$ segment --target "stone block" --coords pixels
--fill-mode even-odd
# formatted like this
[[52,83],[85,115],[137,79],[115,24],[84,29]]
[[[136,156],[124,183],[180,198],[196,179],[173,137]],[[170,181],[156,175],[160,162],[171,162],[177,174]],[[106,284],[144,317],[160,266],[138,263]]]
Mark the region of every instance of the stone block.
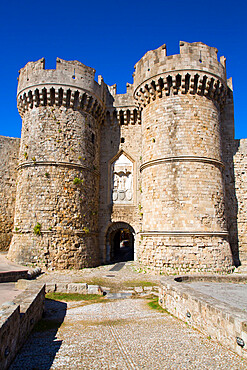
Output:
[[98,285],[88,285],[88,290],[87,288],[88,294],[103,294],[102,290],[101,289]]

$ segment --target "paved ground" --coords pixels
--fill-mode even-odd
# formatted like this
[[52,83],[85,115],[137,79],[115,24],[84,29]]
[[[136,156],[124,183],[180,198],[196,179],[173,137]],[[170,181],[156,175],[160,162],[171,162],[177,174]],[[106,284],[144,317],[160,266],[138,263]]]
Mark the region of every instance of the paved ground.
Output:
[[[2,303],[7,303],[13,300],[17,295],[21,293],[21,290],[16,289],[15,287],[15,283],[0,283],[0,305],[4,304]],[[0,272],[15,271],[26,270],[27,268],[14,263],[6,259],[6,253],[0,253]]]
[[[148,307],[146,299],[132,299],[128,298],[123,300],[116,299],[100,303],[88,305],[84,302],[64,302],[46,301],[46,316],[39,330],[33,333],[21,351],[11,369],[39,370],[50,369],[167,369],[247,369],[247,362],[215,342],[170,315],[153,310]],[[140,286],[148,283],[158,284],[160,276],[138,273],[139,267],[130,262],[114,265],[102,266],[92,269],[51,272],[42,275],[37,279],[43,282],[84,282],[109,287],[113,294],[122,290],[128,289],[132,286]],[[239,305],[245,310],[246,304],[246,284],[209,283],[201,282],[188,284],[193,288],[222,300],[229,304]],[[8,294],[15,293],[14,283],[0,284],[5,293],[0,295],[10,301]]]
[[21,290],[15,288],[15,283],[0,283],[0,305],[6,303],[6,304],[14,299],[17,295],[21,293]]
[[0,272],[11,271],[27,270],[27,267],[23,266],[17,264],[12,262],[6,258],[7,253],[5,252],[0,253]]
[[58,329],[54,328],[46,331],[37,331],[33,333],[12,366],[10,370],[49,369],[156,369],[247,369],[247,363],[238,356],[225,349],[217,343],[210,340],[200,333],[170,315],[150,309],[147,305],[147,300],[141,299],[126,299],[88,305],[80,303],[57,303],[53,301],[48,302],[46,320],[56,321],[62,325]]
[[73,282],[85,282],[89,284],[96,284],[107,287],[111,287],[113,290],[118,291],[129,286],[133,283],[135,284],[149,281],[147,282],[153,283],[158,285],[160,280],[160,275],[155,275],[139,273],[139,269],[138,265],[131,262],[121,262],[116,264],[100,266],[96,268],[88,268],[80,270],[67,270],[66,272],[62,271],[51,271],[42,275],[37,279],[43,282],[64,282],[68,283]]
[[243,310],[247,312],[247,284],[233,283],[223,283],[201,282],[192,282],[194,283],[183,284],[188,286],[200,292],[208,295],[218,300],[222,301],[232,307],[236,307]]

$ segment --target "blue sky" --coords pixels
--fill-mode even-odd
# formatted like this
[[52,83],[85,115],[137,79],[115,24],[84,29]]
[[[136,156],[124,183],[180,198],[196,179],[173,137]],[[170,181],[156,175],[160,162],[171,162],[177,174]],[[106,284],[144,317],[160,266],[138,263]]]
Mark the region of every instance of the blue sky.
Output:
[[57,1],[48,0],[36,1],[2,0],[0,6],[0,29],[1,41],[0,76],[1,80],[0,99],[1,112],[0,125],[0,135],[20,137],[21,127],[21,121],[16,106],[16,94],[18,71],[29,61],[33,61],[45,57],[46,61],[46,68],[55,68],[56,57],[71,60],[77,60],[96,69],[96,74],[102,75],[106,83],[110,85],[116,83],[119,94],[125,92],[127,82],[132,82],[132,74],[134,70],[134,65],[148,50],[157,48],[166,42],[168,55],[179,53],[179,41],[195,42],[201,41],[218,49],[218,56],[224,55],[227,59],[227,77],[233,77],[235,112],[235,138],[247,138],[247,126],[245,109],[246,91],[244,78],[247,55],[247,49],[245,44],[246,36],[247,3],[241,0],[231,1],[215,0],[199,1],[190,0],[184,1],[158,0],[92,1],[76,0],[71,2],[63,0]]

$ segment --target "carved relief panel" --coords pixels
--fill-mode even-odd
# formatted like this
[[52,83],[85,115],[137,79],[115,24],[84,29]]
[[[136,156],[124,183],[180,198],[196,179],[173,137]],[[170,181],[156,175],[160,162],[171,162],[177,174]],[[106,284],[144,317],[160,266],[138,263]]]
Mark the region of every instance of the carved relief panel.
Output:
[[129,159],[127,157],[123,152],[111,165],[111,189],[112,199],[113,203],[118,204],[133,204],[133,162]]

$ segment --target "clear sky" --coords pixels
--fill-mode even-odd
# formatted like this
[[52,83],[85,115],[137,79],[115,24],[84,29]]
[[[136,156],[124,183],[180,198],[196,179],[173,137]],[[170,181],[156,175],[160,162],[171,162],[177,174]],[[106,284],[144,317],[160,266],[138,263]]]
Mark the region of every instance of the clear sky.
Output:
[[128,82],[132,83],[132,74],[134,70],[134,65],[149,49],[155,49],[165,43],[168,55],[179,53],[179,41],[195,42],[201,41],[218,49],[218,56],[224,55],[227,59],[227,77],[233,77],[235,112],[235,138],[247,138],[247,126],[245,109],[247,95],[244,81],[247,53],[247,48],[245,44],[247,33],[247,2],[243,0],[189,0],[185,1],[177,0],[119,0],[93,0],[56,1],[52,0],[33,1],[25,0],[0,0],[0,28],[1,42],[0,75],[1,79],[0,98],[1,115],[0,120],[0,135],[19,137],[21,132],[21,121],[16,106],[16,94],[18,71],[29,61],[35,61],[45,56],[46,62],[46,68],[55,68],[56,57],[68,60],[77,60],[96,69],[96,74],[102,75],[106,83],[110,85],[117,83],[117,93],[124,93]]

